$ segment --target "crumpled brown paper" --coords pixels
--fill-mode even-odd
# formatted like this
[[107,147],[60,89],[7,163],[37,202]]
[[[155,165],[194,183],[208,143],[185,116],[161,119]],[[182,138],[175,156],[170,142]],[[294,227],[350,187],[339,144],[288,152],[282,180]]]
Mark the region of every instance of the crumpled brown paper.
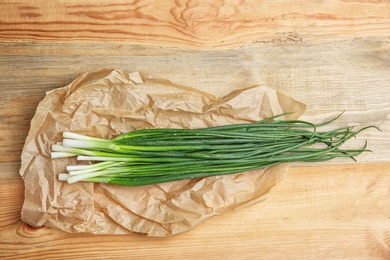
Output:
[[233,211],[259,202],[265,199],[270,189],[284,178],[287,168],[286,164],[246,173],[172,182],[155,185],[136,187],[127,187],[104,184],[84,183],[70,184],[56,180],[58,173],[63,172],[67,164],[76,162],[74,158],[50,159],[51,145],[62,140],[62,131],[73,131],[97,137],[111,138],[135,129],[158,127],[195,128],[236,123],[251,122],[285,112],[296,112],[288,117],[296,118],[303,113],[306,106],[269,88],[260,86],[237,90],[224,97],[219,98],[195,89],[175,85],[167,81],[151,79],[143,80],[139,73],[128,73],[117,70],[103,70],[95,73],[86,73],[67,86],[48,92],[37,108],[22,154],[22,162],[20,171],[25,183],[25,200],[22,211],[22,220],[30,225],[55,227],[71,233],[120,234],[136,232],[152,236],[165,237],[188,231],[214,215]]

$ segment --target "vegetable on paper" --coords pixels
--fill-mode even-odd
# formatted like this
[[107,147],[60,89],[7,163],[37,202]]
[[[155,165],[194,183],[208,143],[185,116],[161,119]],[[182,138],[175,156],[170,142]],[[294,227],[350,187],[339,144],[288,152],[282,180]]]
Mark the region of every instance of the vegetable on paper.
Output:
[[354,149],[343,149],[342,145],[362,131],[373,126],[367,126],[355,131],[353,127],[345,127],[324,131],[318,131],[319,127],[327,125],[336,120],[339,116],[329,121],[318,124],[300,120],[279,120],[280,115],[253,123],[238,124],[196,129],[184,129],[162,128],[136,130],[122,135],[111,140],[86,136],[77,133],[63,132],[64,139],[62,143],[53,145],[51,157],[56,158],[77,156],[77,161],[86,161],[94,163],[67,166],[67,172],[58,174],[59,180],[74,183],[80,181],[97,182],[129,186],[138,186],[187,179],[238,173],[268,167],[276,164],[290,162],[318,162],[331,160],[337,157],[348,157],[353,158],[366,151],[367,141],[362,148]]

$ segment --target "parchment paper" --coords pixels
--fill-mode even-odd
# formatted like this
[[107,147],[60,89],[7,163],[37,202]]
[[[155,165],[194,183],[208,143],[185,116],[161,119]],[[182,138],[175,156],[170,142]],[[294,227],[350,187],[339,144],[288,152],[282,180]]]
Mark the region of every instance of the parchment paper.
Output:
[[296,112],[288,118],[297,118],[303,113],[305,106],[289,97],[263,86],[256,86],[235,91],[224,97],[219,98],[192,88],[175,85],[166,80],[152,79],[143,80],[139,73],[129,73],[116,70],[103,70],[98,72],[84,74],[67,86],[50,91],[40,103],[31,124],[31,128],[23,149],[20,173],[25,183],[25,200],[22,211],[22,220],[30,225],[55,227],[71,233],[124,234],[135,232],[154,236],[165,237],[188,231],[214,215],[230,212],[264,200],[272,187],[284,178],[288,165],[281,165],[251,172],[199,179],[179,181],[139,187],[127,187],[104,184],[84,183],[69,184],[57,180],[57,175],[65,170],[67,164],[76,163],[74,158],[50,159],[51,146],[62,139],[62,131],[72,131],[97,137],[112,138],[129,131],[137,129],[159,127],[194,128],[237,123],[251,122],[285,112]]

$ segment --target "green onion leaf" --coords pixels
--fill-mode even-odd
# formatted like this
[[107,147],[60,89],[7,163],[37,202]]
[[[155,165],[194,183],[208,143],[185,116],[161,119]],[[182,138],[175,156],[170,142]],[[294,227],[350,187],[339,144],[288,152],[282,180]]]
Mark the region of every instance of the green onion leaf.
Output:
[[279,120],[280,115],[253,123],[237,124],[195,129],[179,129],[167,128],[141,129],[126,133],[112,139],[108,139],[86,136],[79,133],[67,132],[63,133],[64,140],[52,146],[51,158],[71,157],[76,156],[78,161],[87,161],[91,164],[70,165],[66,167],[67,173],[60,173],[57,179],[71,183],[81,181],[106,183],[129,186],[139,186],[179,180],[238,173],[269,167],[276,164],[294,162],[305,162],[310,163],[326,161],[341,157],[348,157],[352,159],[364,152],[368,152],[367,147],[367,141],[361,148],[349,149],[342,149],[343,144],[363,131],[376,126],[367,126],[355,131],[353,127],[341,127],[326,131],[317,131],[320,127],[330,124],[339,118],[341,114],[336,117],[325,122],[316,124],[301,120]]

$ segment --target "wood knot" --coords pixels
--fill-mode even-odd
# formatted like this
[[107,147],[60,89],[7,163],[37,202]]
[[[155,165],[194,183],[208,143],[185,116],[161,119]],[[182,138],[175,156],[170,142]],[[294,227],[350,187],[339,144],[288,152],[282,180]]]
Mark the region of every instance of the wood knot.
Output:
[[243,19],[245,16],[240,8],[241,2],[233,3],[228,3],[224,1],[210,2],[202,2],[189,0],[184,2],[179,2],[176,7],[171,10],[171,13],[177,22],[187,31],[192,33],[192,35],[205,40],[209,39],[213,39],[231,34],[239,24],[243,23]]
[[17,234],[23,237],[25,237],[32,238],[41,236],[41,232],[40,231],[44,230],[44,227],[35,227],[25,223],[21,223],[18,227],[17,230]]

